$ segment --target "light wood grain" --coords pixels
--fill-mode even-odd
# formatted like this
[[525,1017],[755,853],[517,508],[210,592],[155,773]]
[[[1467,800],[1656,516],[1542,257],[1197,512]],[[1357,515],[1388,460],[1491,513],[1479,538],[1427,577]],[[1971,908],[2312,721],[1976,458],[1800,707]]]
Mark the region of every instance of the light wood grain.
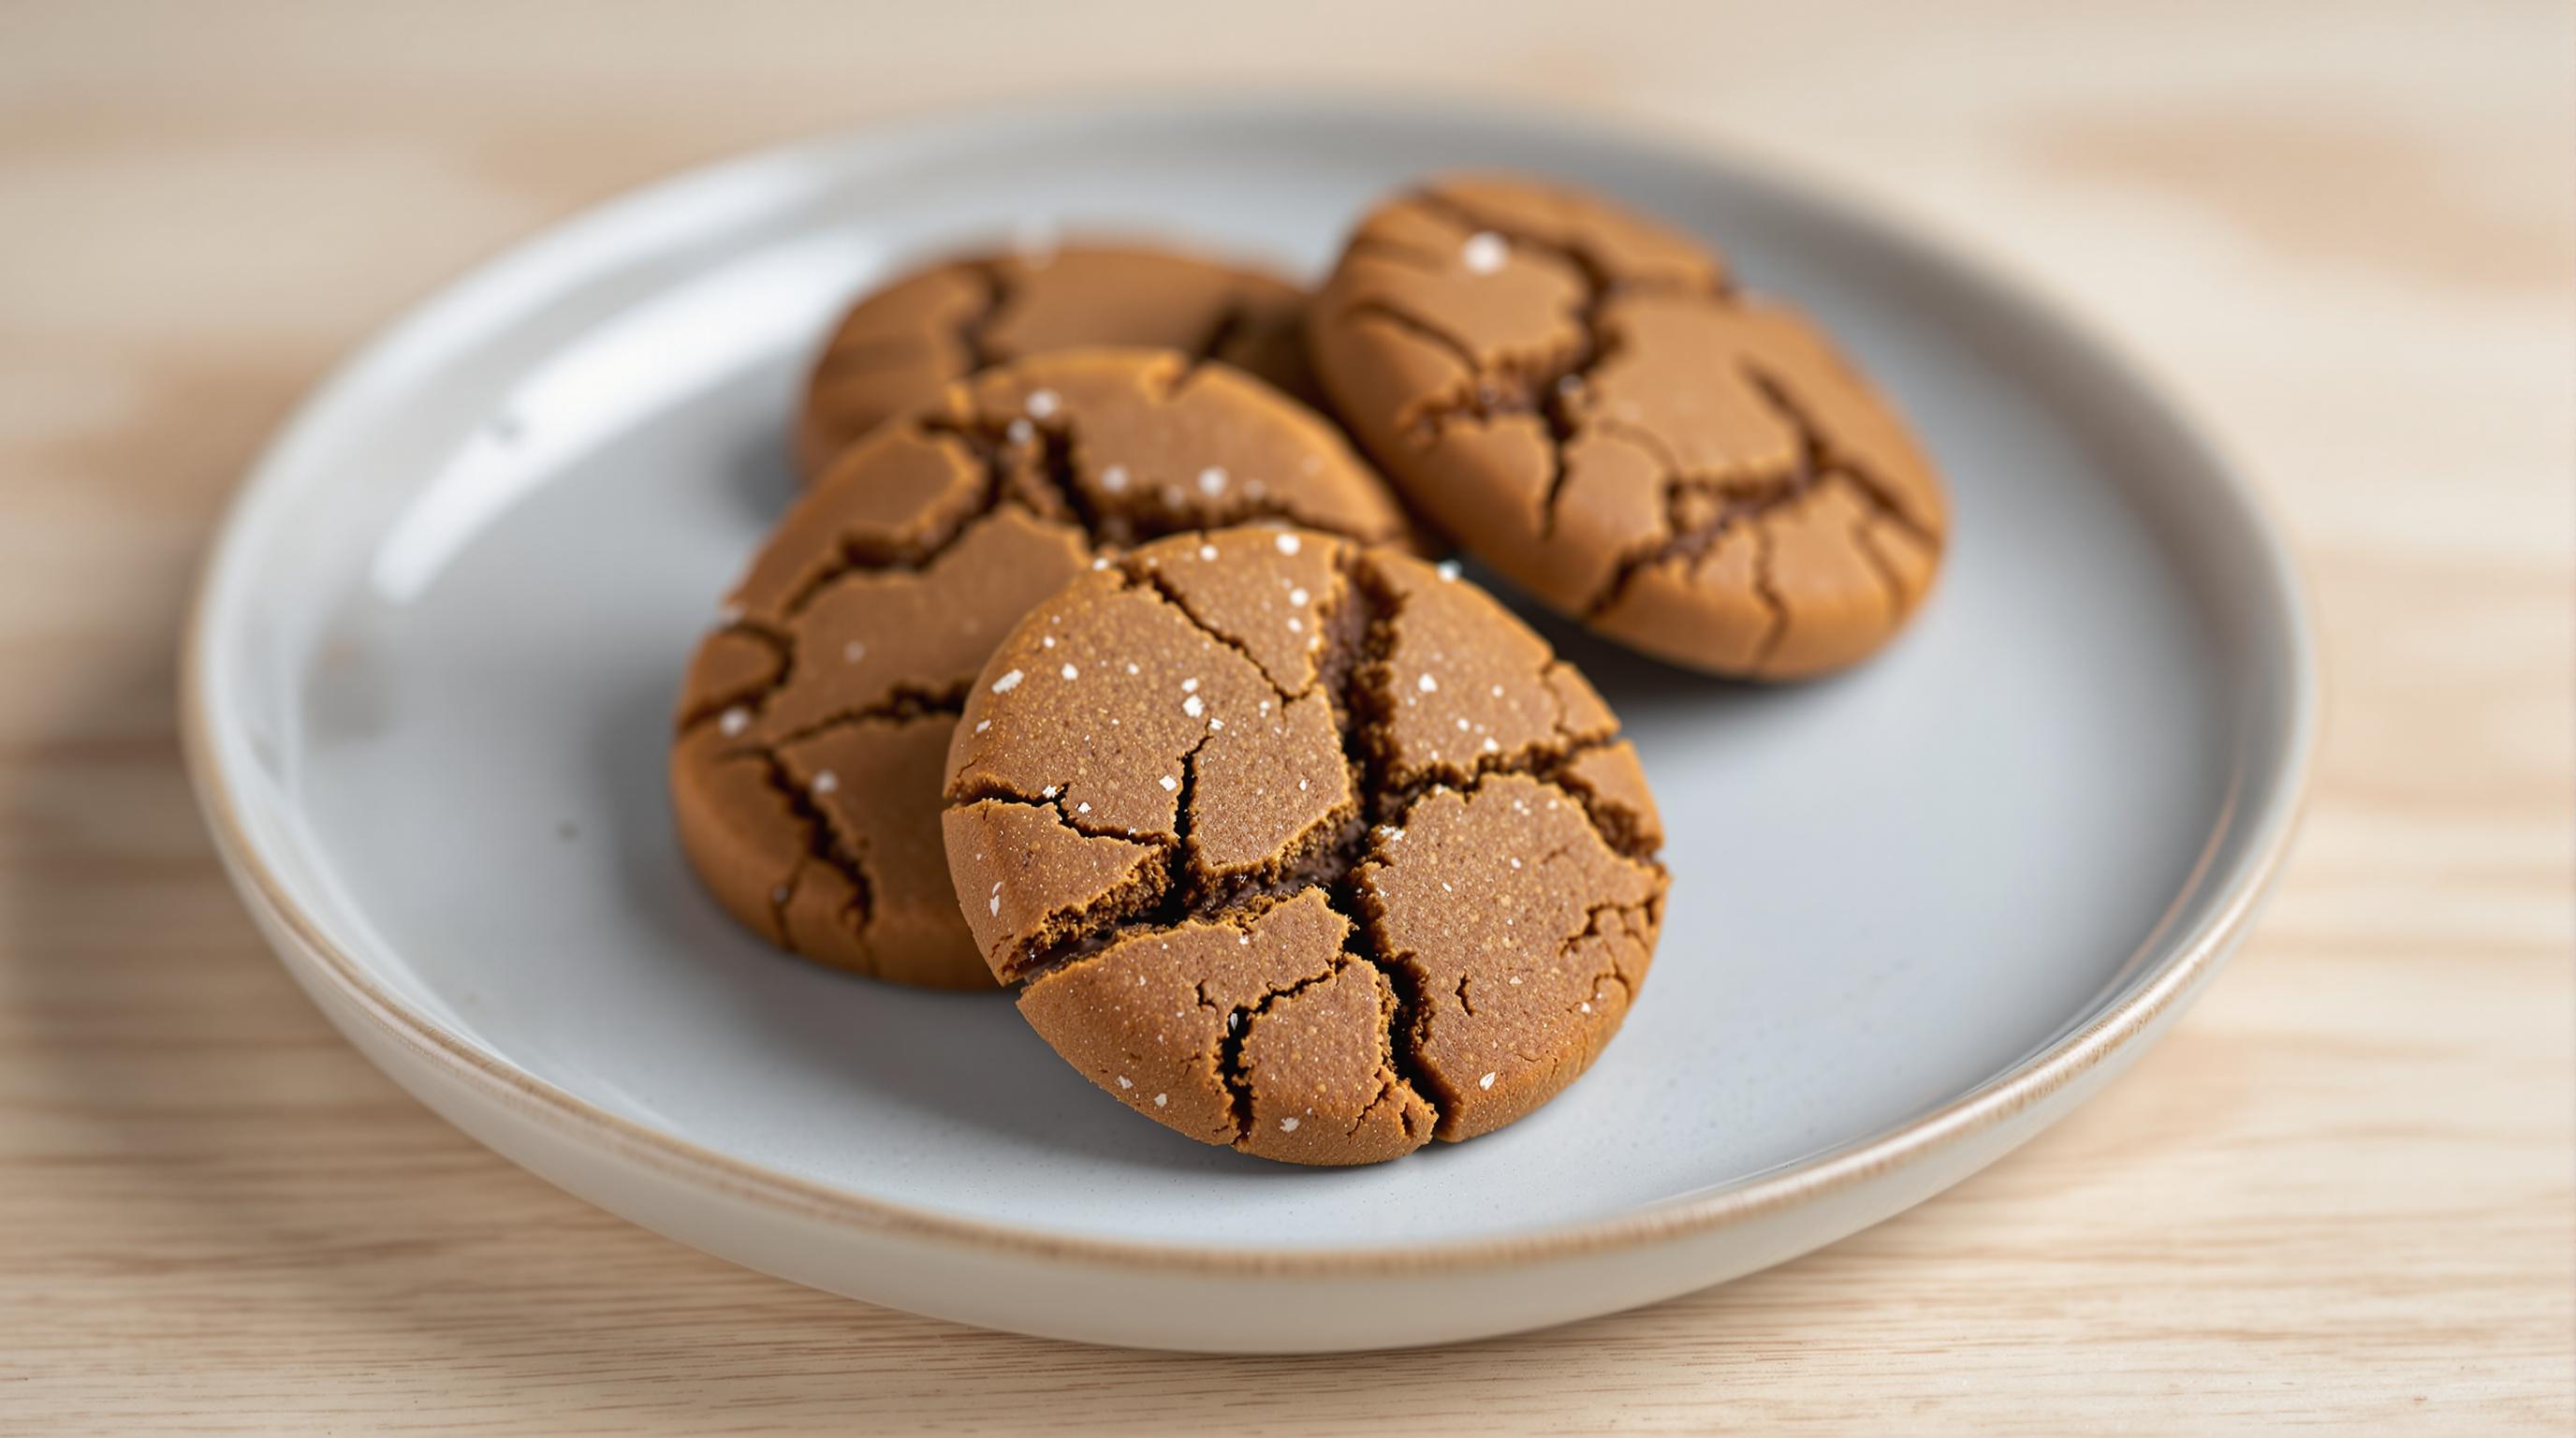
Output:
[[[2575,1420],[2576,1229],[2571,1229],[2571,472],[2576,472],[2569,24],[2562,5],[1559,6],[1488,0],[1441,6],[837,6],[0,6],[0,935],[0,1431],[1097,1431],[2259,1430],[2565,1432]],[[266,953],[220,878],[186,793],[173,739],[173,630],[207,529],[258,440],[335,356],[463,265],[592,201],[682,164],[923,103],[1063,87],[1166,89],[1179,77],[1499,90],[1622,114],[1816,173],[1988,254],[2119,337],[2244,457],[2299,542],[2320,605],[2332,701],[2308,828],[2255,940],[2174,1036],[2086,1111],[1951,1195],[1822,1253],[1721,1290],[1561,1330],[1444,1352],[1258,1362],[1099,1351],[974,1332],[829,1298],[730,1268],[580,1205],[476,1147],[393,1089],[330,1032]]]

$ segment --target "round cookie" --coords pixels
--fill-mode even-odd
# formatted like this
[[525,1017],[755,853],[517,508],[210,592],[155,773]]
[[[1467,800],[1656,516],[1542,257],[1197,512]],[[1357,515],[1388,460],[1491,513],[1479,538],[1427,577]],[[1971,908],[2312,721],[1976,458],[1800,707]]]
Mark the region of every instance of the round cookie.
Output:
[[680,837],[694,868],[734,917],[777,944],[823,962],[915,984],[988,988],[992,981],[958,913],[937,838],[943,753],[972,676],[1020,614],[1093,564],[1095,554],[1169,533],[1266,518],[1382,540],[1406,535],[1394,498],[1322,418],[1232,368],[1156,351],[1060,351],[983,372],[854,444],[782,520],[726,603],[724,622],[701,642],[685,677],[669,774]]
[[866,296],[847,313],[813,368],[797,426],[796,447],[800,467],[809,480],[820,475],[840,450],[885,419],[934,397],[942,386],[983,368],[1051,350],[1100,346],[1170,349],[1235,365],[1305,401],[1317,398],[1299,332],[1306,295],[1279,279],[1177,252],[1120,246],[974,255],[916,271]]
[[1948,515],[1940,483],[1902,421],[1799,312],[1737,291],[1717,255],[1694,239],[1582,195],[1506,178],[1440,179],[1367,215],[1308,314],[1310,354],[1339,414],[1412,503],[1470,550],[1551,606],[1636,649],[1708,672],[1776,680],[1811,676],[1856,662],[1887,642],[1924,599],[1940,561]]
[[1655,948],[1666,886],[1658,818],[1633,749],[1590,684],[1488,594],[1414,557],[1313,534],[1249,528],[1159,540],[1087,575],[1032,610],[992,654],[969,697],[950,749],[944,835],[950,869],[976,943],[1034,1028],[1074,1066],[1129,1107],[1188,1136],[1278,1161],[1362,1164],[1489,1132],[1536,1109],[1581,1074],[1621,1024]]

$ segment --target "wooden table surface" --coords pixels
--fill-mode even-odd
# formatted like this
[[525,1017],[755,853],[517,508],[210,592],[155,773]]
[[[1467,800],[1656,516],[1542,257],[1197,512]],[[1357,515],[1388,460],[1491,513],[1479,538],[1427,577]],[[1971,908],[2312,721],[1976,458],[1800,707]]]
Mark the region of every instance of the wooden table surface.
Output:
[[[202,1431],[750,1432],[776,1429],[1353,1430],[2223,1431],[2309,1420],[2353,1431],[2566,1432],[2576,1421],[2576,1087],[2571,1087],[2571,473],[2576,473],[2576,201],[2568,12],[2561,4],[1584,6],[1141,7],[0,5],[0,890],[0,1433]],[[2329,715],[2306,830],[2253,941],[2173,1036],[2082,1113],[1945,1198],[1777,1271],[1643,1311],[1445,1352],[1282,1360],[1170,1357],[991,1335],[854,1304],[732,1268],[589,1208],[479,1149],[362,1063],[293,988],[222,881],[186,789],[173,734],[174,630],[210,527],[259,441],[335,357],[464,266],[586,205],[683,164],[928,103],[1076,87],[1127,93],[1214,80],[1399,85],[1529,96],[1703,137],[1820,176],[1992,257],[2116,336],[2243,458],[2302,550],[2327,648]]]

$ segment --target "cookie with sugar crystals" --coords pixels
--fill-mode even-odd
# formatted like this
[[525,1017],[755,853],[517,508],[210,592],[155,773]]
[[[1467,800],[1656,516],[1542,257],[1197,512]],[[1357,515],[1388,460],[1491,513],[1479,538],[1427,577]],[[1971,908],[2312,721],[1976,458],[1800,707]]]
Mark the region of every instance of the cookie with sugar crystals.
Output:
[[949,865],[975,944],[1035,1029],[1075,1067],[1131,1109],[1195,1139],[1294,1163],[1355,1165],[1489,1132],[1531,1112],[1580,1076],[1620,1026],[1651,962],[1666,888],[1659,821],[1634,751],[1592,686],[1523,624],[1451,568],[1314,533],[1237,529],[1161,539],[1087,574],[1032,609],[992,653],[969,695],[951,747],[943,828]]
[[1659,223],[1584,194],[1521,179],[1453,176],[1397,196],[1364,218],[1308,313],[1309,352],[1337,413],[1410,502],[1470,551],[1550,606],[1629,646],[1675,663],[1721,674],[1775,680],[1812,676],[1854,663],[1886,644],[1923,602],[1941,562],[1949,516],[1941,482],[1902,419],[1799,310],[1738,290],[1716,251]]

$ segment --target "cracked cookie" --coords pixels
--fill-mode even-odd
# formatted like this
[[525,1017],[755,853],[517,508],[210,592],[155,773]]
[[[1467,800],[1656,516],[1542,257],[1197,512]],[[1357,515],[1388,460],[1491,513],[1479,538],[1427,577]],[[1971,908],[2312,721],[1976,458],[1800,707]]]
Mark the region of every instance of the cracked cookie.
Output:
[[1532,1112],[1580,1075],[1619,1027],[1652,958],[1665,890],[1660,826],[1635,753],[1595,690],[1528,628],[1449,567],[1312,533],[1242,528],[1159,540],[1086,575],[1027,613],[977,676],[950,748],[944,834],[951,874],[977,945],[1036,1030],[1082,1073],[1133,1109],[1193,1138],[1279,1161],[1364,1164],[1488,1132]]
[[983,368],[1047,351],[1096,346],[1172,349],[1233,364],[1305,401],[1316,397],[1298,331],[1306,296],[1282,280],[1177,252],[1127,247],[1076,247],[1041,253],[1001,253],[966,257],[913,273],[864,297],[847,313],[814,366],[796,430],[798,464],[809,480],[820,475],[840,450],[886,418],[933,398],[942,386]]
[[1411,502],[1486,562],[1558,610],[1638,650],[1709,672],[1781,681],[1856,663],[1886,642],[1922,602],[1939,565],[1947,520],[1942,486],[1903,422],[1800,312],[1737,290],[1716,253],[1685,235],[1579,194],[1507,178],[1435,180],[1366,216],[1308,313],[1309,352],[1338,413]]
[[779,945],[826,963],[915,984],[985,988],[993,983],[957,910],[937,836],[942,760],[973,674],[1021,613],[1111,551],[1172,533],[1266,518],[1383,541],[1408,534],[1400,507],[1330,423],[1232,368],[1165,351],[1058,351],[980,373],[855,443],[782,520],[727,601],[722,624],[700,643],[685,677],[669,774],[679,833],[694,869],[734,917]]

